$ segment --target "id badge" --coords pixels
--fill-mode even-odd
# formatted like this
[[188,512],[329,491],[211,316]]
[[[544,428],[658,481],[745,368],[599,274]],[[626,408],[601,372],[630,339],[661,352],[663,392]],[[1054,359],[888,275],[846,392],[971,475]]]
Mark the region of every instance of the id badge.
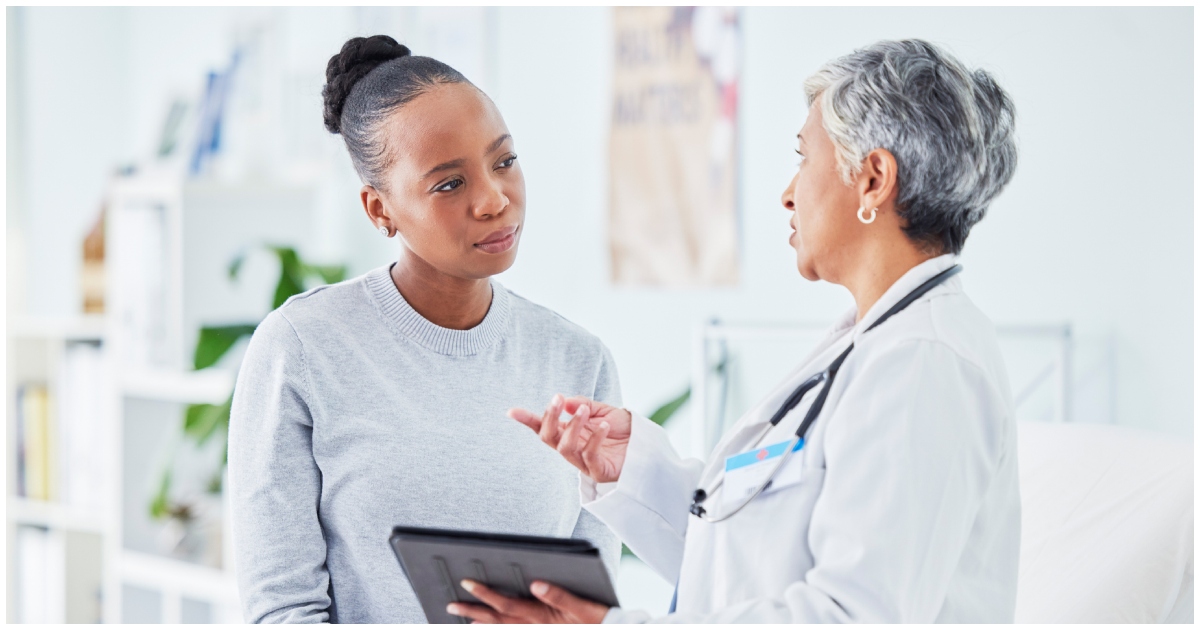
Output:
[[[784,454],[792,440],[791,439],[730,456],[725,459],[724,479],[721,492],[721,504],[723,510],[732,510],[752,496],[759,486],[766,482],[778,463],[778,459]],[[799,451],[804,446],[804,440],[800,439],[791,452]]]

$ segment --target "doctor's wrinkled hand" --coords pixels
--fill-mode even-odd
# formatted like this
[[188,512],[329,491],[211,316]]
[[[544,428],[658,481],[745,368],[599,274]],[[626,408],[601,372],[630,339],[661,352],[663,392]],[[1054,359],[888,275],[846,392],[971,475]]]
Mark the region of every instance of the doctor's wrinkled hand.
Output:
[[576,623],[597,624],[602,622],[609,609],[607,606],[579,598],[562,588],[540,581],[534,581],[530,586],[530,591],[538,601],[506,597],[472,580],[464,580],[460,583],[467,591],[487,605],[457,602],[447,605],[448,613],[472,619],[476,623],[538,623],[555,624]]
[[541,415],[519,408],[510,409],[507,415],[538,433],[543,442],[555,449],[569,462],[597,483],[617,481],[624,463],[631,432],[632,418],[628,411],[582,397],[565,398],[560,394],[555,396]]

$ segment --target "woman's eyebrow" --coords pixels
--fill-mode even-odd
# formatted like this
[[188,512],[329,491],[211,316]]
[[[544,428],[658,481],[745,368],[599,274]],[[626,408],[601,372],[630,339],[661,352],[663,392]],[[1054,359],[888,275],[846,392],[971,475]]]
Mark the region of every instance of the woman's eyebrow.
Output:
[[[435,166],[422,176],[422,180],[438,172],[458,168],[464,166],[465,160],[460,158],[454,160],[448,161]],[[507,139],[511,138],[511,134],[503,134],[490,144],[486,150],[485,155],[493,152],[501,146]]]
[[504,142],[506,140],[510,138],[510,134],[503,134],[494,141],[492,143],[485,151],[485,155],[493,152],[501,146]]
[[461,167],[466,161],[460,158],[446,162],[445,162],[434,167],[422,176],[422,179],[426,178],[440,171],[449,170]]

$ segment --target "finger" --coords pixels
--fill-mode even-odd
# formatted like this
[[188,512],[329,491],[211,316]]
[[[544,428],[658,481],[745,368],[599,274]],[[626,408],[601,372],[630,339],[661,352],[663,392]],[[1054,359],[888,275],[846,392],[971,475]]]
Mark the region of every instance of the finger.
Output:
[[607,613],[608,607],[576,596],[565,589],[542,581],[534,581],[530,586],[530,592],[539,600],[551,608],[561,611],[567,618],[590,623],[598,623]]
[[517,617],[529,620],[535,620],[544,617],[543,611],[544,607],[538,603],[523,599],[510,598],[500,594],[487,587],[472,580],[463,580],[459,583],[472,595],[502,615],[508,617]]
[[449,614],[460,616],[470,619],[475,623],[504,623],[500,615],[488,607],[479,605],[456,602],[448,605],[446,609]]
[[572,396],[574,397],[565,398],[563,402],[563,410],[573,415],[581,405],[588,405],[594,414],[602,405],[588,398],[580,396]]
[[610,430],[610,425],[606,422],[601,422],[582,449],[581,457],[589,473],[593,480],[600,481],[596,476],[602,469],[603,460],[600,450],[603,442]]
[[578,455],[582,443],[580,439],[581,431],[590,418],[590,408],[586,405],[581,405],[569,422],[559,441],[558,448],[559,453],[569,462],[578,467],[582,465],[582,460]]
[[542,422],[540,416],[524,409],[518,408],[513,408],[508,410],[507,415],[510,419],[516,420],[536,432],[540,432]]
[[543,442],[553,447],[557,447],[559,432],[559,423],[558,418],[562,411],[563,403],[563,398],[560,394],[556,394],[547,408],[545,414],[542,419],[542,424],[539,435]]

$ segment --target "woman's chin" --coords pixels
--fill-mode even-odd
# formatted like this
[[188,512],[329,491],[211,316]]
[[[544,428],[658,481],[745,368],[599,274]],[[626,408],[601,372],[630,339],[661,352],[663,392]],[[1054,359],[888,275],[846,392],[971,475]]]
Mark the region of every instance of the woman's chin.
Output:
[[484,260],[477,260],[472,275],[481,278],[494,276],[508,270],[515,262],[517,249],[515,246],[501,254],[486,254]]
[[816,281],[820,279],[816,271],[812,260],[800,253],[797,257],[797,268],[801,276],[808,281]]

